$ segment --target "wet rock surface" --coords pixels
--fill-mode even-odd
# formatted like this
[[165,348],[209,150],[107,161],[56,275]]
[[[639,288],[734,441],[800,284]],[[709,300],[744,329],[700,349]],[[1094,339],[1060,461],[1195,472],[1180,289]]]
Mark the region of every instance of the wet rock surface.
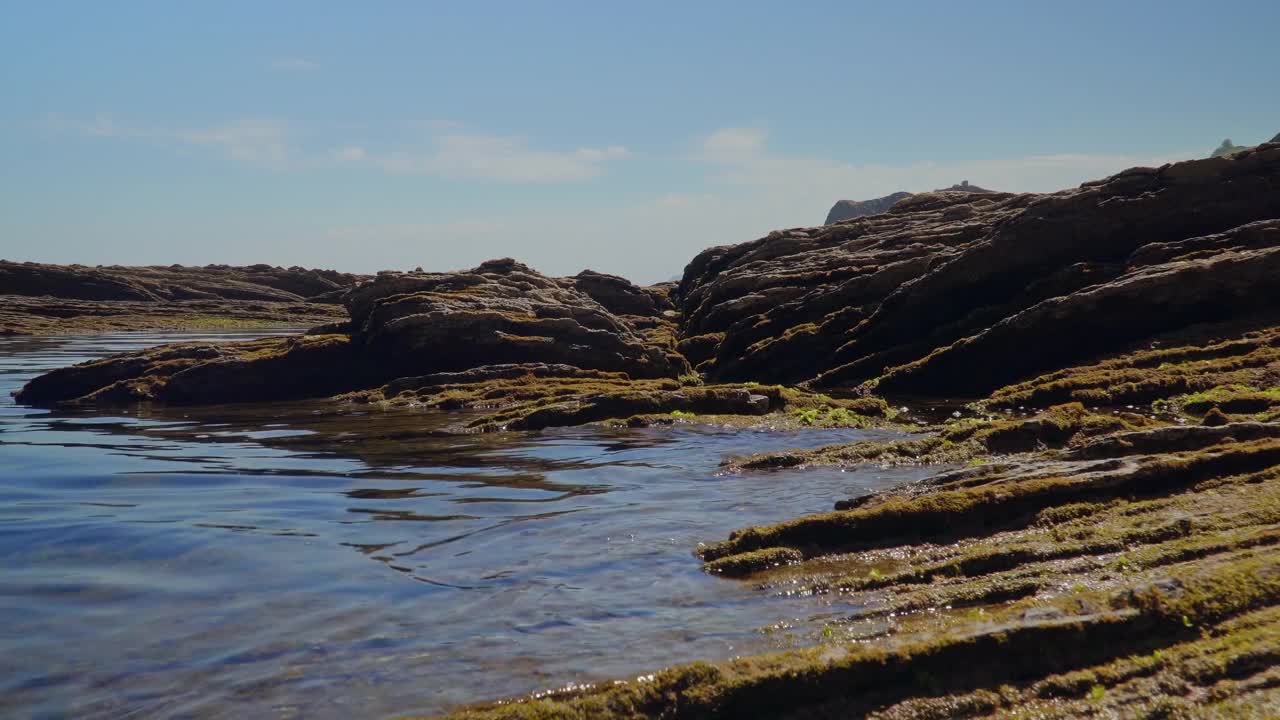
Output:
[[[1280,407],[1276,329],[1226,322],[1171,334],[1152,347],[1096,363],[1066,367],[1034,380],[998,389],[915,438],[758,455],[724,463],[730,473],[809,465],[949,464],[921,481],[853,499],[832,498],[834,511],[740,530],[697,549],[708,573],[748,581],[760,592],[786,597],[828,595],[853,610],[832,617],[811,648],[669,669],[640,679],[567,690],[461,711],[458,718],[589,717],[865,717],[878,718],[1271,717],[1280,706],[1275,658],[1280,656]],[[1100,409],[1079,402],[1109,392],[1126,399],[1141,391],[1143,402]],[[1039,411],[1029,405],[1036,397],[1078,400]]]

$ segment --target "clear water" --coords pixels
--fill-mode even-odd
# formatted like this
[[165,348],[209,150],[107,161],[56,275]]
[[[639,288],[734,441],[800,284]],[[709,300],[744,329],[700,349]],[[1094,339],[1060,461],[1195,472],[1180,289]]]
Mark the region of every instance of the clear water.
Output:
[[449,436],[439,430],[457,416],[303,403],[191,409],[135,409],[105,413],[46,411],[14,406],[9,393],[35,374],[70,363],[163,342],[244,338],[236,334],[132,333],[43,339],[0,338],[0,645],[0,717],[379,717],[438,713],[466,703],[603,679],[630,677],[681,661],[720,658],[769,649],[782,641],[760,629],[782,621],[799,625],[850,610],[840,598],[784,598],[702,572],[692,549],[740,527],[828,509],[836,500],[918,477],[921,470],[797,471],[718,475],[720,459],[773,448],[809,446],[889,434],[854,431],[767,432],[681,427],[631,430],[573,429],[530,435]]

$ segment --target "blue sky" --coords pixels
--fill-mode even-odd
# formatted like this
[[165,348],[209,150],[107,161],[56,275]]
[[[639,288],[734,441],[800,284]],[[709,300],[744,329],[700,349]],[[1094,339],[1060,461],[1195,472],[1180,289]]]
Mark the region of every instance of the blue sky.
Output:
[[1280,2],[969,2],[435,3],[222,2],[0,3],[0,258],[90,264],[267,263],[372,271],[385,268],[456,269],[508,254],[555,275],[590,267],[650,282],[678,274],[692,255],[706,246],[747,241],[776,228],[818,224],[834,200],[931,189],[964,180],[1000,190],[1050,191],[1130,167],[1207,154],[1225,137],[1249,145],[1279,133]]

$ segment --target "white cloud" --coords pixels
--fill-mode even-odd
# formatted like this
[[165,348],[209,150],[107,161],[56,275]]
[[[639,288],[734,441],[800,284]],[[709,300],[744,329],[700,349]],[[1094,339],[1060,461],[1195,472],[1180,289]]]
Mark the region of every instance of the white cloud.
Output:
[[260,166],[283,167],[291,156],[287,141],[287,129],[282,123],[271,119],[245,118],[215,126],[179,129],[134,125],[118,122],[112,116],[99,113],[90,122],[71,120],[56,114],[48,115],[47,125],[56,130],[73,132],[93,137],[119,139],[137,139],[177,145],[192,145],[218,148],[237,161]]
[[[869,199],[900,190],[920,191],[949,186],[962,180],[1000,191],[1053,191],[1106,176],[1135,165],[1153,165],[1202,154],[1193,152],[1146,156],[1127,154],[1052,153],[961,162],[855,163],[772,151],[766,131],[739,127],[720,130],[700,138],[692,156],[672,160],[671,183],[655,183],[647,200],[604,204],[559,192],[538,210],[519,211],[503,205],[521,192],[493,190],[488,210],[475,216],[419,213],[407,208],[384,223],[332,216],[322,205],[303,223],[272,228],[274,235],[294,234],[307,263],[359,271],[420,266],[441,270],[469,267],[491,257],[512,256],[550,274],[572,274],[586,266],[647,282],[670,278],[704,247],[750,241],[778,228],[818,225],[837,199]],[[101,138],[137,138],[157,144],[215,149],[239,161],[260,166],[340,170],[361,167],[390,173],[517,183],[567,182],[595,178],[631,154],[621,145],[559,149],[539,148],[520,138],[441,130],[425,148],[380,148],[364,140],[320,146],[310,154],[297,147],[284,123],[251,118],[209,127],[179,130],[139,127],[100,114],[86,123],[50,116],[50,128]],[[261,248],[250,247],[237,257],[249,262]],[[318,234],[336,240],[318,247],[310,240]]]
[[1001,191],[1053,191],[1109,175],[1136,165],[1158,165],[1198,153],[1175,153],[1165,156],[1094,154],[1048,154],[967,162],[862,165],[770,153],[765,133],[735,131],[709,135],[684,170],[689,174],[710,171],[704,187],[692,192],[656,192],[650,199],[606,207],[577,205],[569,201],[539,211],[515,212],[496,207],[482,217],[393,225],[372,225],[343,228],[332,237],[359,243],[328,243],[334,247],[360,247],[361,262],[402,269],[420,265],[437,270],[470,267],[492,257],[513,256],[548,274],[568,275],[585,267],[620,274],[639,282],[654,282],[676,276],[694,255],[707,247],[751,241],[775,229],[819,225],[836,199],[872,199],[899,190],[920,191],[949,186],[963,180]]
[[234,159],[250,164],[277,167],[283,166],[287,161],[289,153],[286,143],[286,131],[283,125],[275,121],[256,119],[247,119],[209,128],[176,131],[173,135],[177,140],[190,144],[219,147]]
[[309,59],[300,57],[280,57],[272,59],[269,63],[270,69],[281,72],[302,72],[314,70],[320,67],[319,63]]
[[[89,122],[71,120],[56,114],[46,116],[46,125],[55,130],[70,131],[94,137],[147,139],[160,142],[221,148],[230,158],[248,164],[273,168],[319,166],[336,162],[346,165],[368,164],[391,174],[415,174],[454,180],[482,180],[512,183],[552,183],[582,181],[602,176],[607,163],[630,156],[625,146],[582,147],[569,150],[546,150],[532,147],[521,137],[452,133],[433,136],[431,150],[392,149],[379,152],[361,144],[344,144],[325,151],[300,151],[290,143],[290,132],[283,122],[267,118],[244,118],[214,126],[178,129],[121,124],[105,113],[97,115]],[[448,121],[440,121],[442,127],[456,125]]]
[[433,133],[462,130],[465,126],[465,122],[444,118],[437,118],[415,123],[416,126],[423,128]]
[[92,120],[85,121],[68,118],[58,113],[48,113],[44,119],[44,125],[49,129],[64,132],[68,131],[94,137],[112,138],[141,137],[149,135],[149,131],[124,126],[115,121],[112,116],[104,113],[97,113]]
[[756,158],[763,152],[767,134],[765,130],[753,128],[723,128],[712,133],[703,140],[701,158],[716,162],[745,162]]
[[359,162],[366,158],[368,153],[364,147],[355,145],[350,145],[333,149],[330,154],[333,159],[346,162]]
[[729,128],[717,131],[707,138],[697,159],[712,165],[715,169],[709,180],[714,183],[753,187],[794,197],[812,196],[820,203],[830,204],[839,199],[868,199],[903,190],[918,192],[947,187],[964,179],[989,189],[1022,192],[1047,192],[1075,186],[1084,181],[1099,178],[1136,165],[1155,165],[1196,156],[1194,151],[1157,156],[1110,154],[1048,154],[958,162],[918,162],[899,165],[849,163],[831,159],[788,155],[769,152],[764,132]]
[[561,151],[530,148],[522,138],[485,135],[450,134],[435,138],[433,151],[417,153],[399,150],[360,156],[388,173],[429,175],[449,179],[486,180],[516,183],[551,183],[587,180],[603,175],[605,162],[627,157],[631,153],[624,147],[617,145]]

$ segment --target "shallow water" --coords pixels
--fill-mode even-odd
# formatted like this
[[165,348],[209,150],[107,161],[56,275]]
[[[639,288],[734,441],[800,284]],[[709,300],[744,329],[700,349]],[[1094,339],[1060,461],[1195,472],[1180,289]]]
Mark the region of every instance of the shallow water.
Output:
[[[304,403],[193,409],[138,409],[108,413],[52,412],[14,406],[9,393],[38,372],[107,354],[169,341],[244,339],[248,334],[133,333],[40,339],[0,338],[0,655],[0,715],[29,717],[377,717],[442,712],[459,704],[603,679],[631,677],[680,661],[723,658],[813,639],[824,618],[852,611],[842,598],[784,598],[702,572],[692,549],[740,527],[830,509],[833,501],[922,476],[921,470],[803,471],[719,476],[717,465],[726,456],[891,435],[850,430],[746,431],[683,426],[637,430],[573,429],[534,434],[448,435],[439,431],[458,416]],[[796,628],[788,637],[761,630],[782,621]]]

